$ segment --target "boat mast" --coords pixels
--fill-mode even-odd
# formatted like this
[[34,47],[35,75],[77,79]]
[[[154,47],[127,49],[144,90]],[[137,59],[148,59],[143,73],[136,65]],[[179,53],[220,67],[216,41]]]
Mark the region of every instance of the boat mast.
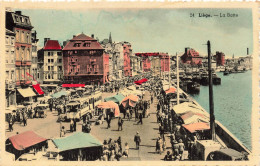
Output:
[[208,56],[208,64],[209,80],[209,95],[210,117],[210,125],[212,140],[216,141],[215,130],[215,124],[214,107],[213,94],[212,77],[211,59],[211,48],[210,41],[207,42]]
[[171,72],[171,67],[170,54],[169,54],[168,58],[169,56],[169,88],[170,90],[171,82],[171,74],[170,70]]
[[176,53],[176,69],[177,75],[176,73],[177,77],[177,106],[179,103],[179,62],[177,52]]

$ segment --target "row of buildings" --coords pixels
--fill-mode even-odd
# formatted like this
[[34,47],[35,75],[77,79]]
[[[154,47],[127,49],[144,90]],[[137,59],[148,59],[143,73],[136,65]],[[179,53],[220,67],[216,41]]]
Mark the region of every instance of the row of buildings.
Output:
[[[23,15],[21,11],[13,11],[6,9],[6,34],[5,39],[6,51],[5,55],[6,77],[6,106],[15,105],[21,101],[30,101],[34,97],[41,94],[37,91],[40,85],[48,84],[48,85],[68,83],[94,85],[102,85],[108,82],[120,80],[147,72],[151,71],[154,75],[158,75],[162,76],[162,74],[169,71],[174,60],[168,53],[157,52],[147,53],[134,53],[131,43],[125,41],[121,42],[114,42],[110,33],[109,38],[99,41],[94,35],[88,36],[84,34],[75,35],[61,45],[59,41],[48,38],[44,38],[44,45],[41,49],[38,46],[39,39],[37,39],[37,34],[32,25],[29,16]],[[191,48],[185,48],[185,52],[181,56],[180,61],[184,64],[195,65],[199,66],[203,65],[203,57],[195,50]],[[213,58],[217,65],[221,66],[225,65],[225,54],[217,51]]]

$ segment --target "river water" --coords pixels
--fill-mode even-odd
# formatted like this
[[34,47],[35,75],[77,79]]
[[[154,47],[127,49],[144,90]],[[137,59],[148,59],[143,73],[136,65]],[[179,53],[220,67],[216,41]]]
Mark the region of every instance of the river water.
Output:
[[[218,76],[221,77],[221,85],[213,85],[214,102],[214,106],[215,118],[219,121],[248,148],[251,149],[251,122],[252,100],[252,71],[248,71],[244,73],[231,74],[227,76],[223,76],[223,73],[217,73]],[[191,95],[203,108],[209,112],[209,90],[208,86],[200,86],[200,93],[196,95]]]

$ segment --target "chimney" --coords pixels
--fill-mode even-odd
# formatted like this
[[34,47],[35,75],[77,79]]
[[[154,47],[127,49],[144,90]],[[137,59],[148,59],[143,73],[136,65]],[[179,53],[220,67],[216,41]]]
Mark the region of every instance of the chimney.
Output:
[[188,48],[186,46],[185,50],[185,54],[187,54]]
[[51,39],[49,38],[44,38],[44,47],[46,43],[46,42]]
[[15,14],[20,15],[23,13],[20,11],[15,11]]
[[94,38],[94,34],[93,35],[92,33],[91,38]]
[[73,38],[77,36],[75,35],[73,35]]
[[247,55],[249,55],[249,48],[247,48]]

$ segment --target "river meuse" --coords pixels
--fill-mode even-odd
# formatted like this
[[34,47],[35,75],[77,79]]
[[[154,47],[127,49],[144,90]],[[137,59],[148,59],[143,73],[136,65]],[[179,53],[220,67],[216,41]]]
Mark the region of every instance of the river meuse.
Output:
[[[252,71],[246,71],[248,72],[242,73],[231,74],[227,76],[223,76],[223,73],[217,73],[218,76],[221,77],[221,85],[213,85],[214,101],[214,106],[215,118],[219,121],[248,148],[251,149],[251,122],[252,100]],[[203,108],[209,112],[209,93],[208,86],[200,86],[200,93],[196,95],[193,95],[193,97]]]

